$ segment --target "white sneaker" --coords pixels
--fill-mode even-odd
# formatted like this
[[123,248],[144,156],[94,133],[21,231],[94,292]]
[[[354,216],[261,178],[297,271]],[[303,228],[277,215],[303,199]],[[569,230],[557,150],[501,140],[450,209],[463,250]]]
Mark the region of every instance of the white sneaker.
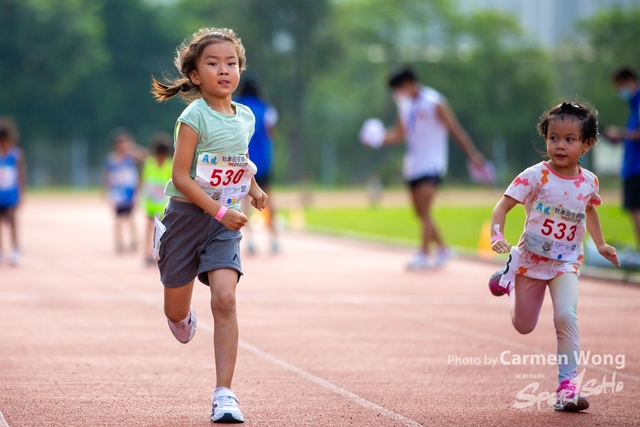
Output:
[[170,329],[176,339],[180,342],[184,344],[188,343],[192,339],[195,334],[196,330],[197,322],[196,314],[192,307],[190,311],[189,317],[179,322],[175,323],[167,319]]
[[19,264],[20,256],[19,249],[15,248],[10,252],[9,257],[9,261],[12,266],[17,266],[18,262]]
[[407,265],[407,269],[414,270],[427,269],[431,267],[429,261],[429,257],[425,253],[421,251],[417,251],[413,257]]
[[240,409],[238,406],[238,401],[233,391],[227,388],[219,388],[214,391],[214,396],[212,400],[212,408],[211,421],[215,423],[244,423],[244,419]]
[[436,268],[440,268],[447,264],[450,259],[454,257],[454,252],[452,249],[448,248],[438,248],[437,252],[436,253],[436,265],[435,263]]

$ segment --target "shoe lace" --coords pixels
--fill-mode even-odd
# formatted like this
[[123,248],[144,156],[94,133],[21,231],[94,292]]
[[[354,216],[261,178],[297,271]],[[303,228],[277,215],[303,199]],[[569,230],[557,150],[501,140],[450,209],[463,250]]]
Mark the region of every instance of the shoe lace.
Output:
[[226,396],[220,396],[214,399],[214,405],[218,407],[224,407],[233,406],[233,407],[237,406],[237,400],[232,396],[228,396],[224,395]]
[[184,322],[172,323],[172,326],[174,330],[179,330],[185,332],[191,327],[192,323],[192,318],[190,317],[188,321]]
[[561,400],[570,400],[575,399],[578,395],[578,391],[575,383],[568,381],[560,384],[556,392],[558,396]]

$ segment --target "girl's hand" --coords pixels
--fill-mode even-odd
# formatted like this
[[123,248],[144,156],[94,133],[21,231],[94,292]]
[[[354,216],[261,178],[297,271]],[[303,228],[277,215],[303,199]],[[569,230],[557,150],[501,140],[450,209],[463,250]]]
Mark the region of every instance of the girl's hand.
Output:
[[222,225],[229,229],[233,231],[238,230],[244,226],[248,221],[247,216],[243,213],[239,211],[228,209],[220,221]]
[[485,160],[484,156],[477,150],[474,150],[469,157],[472,162],[477,166],[480,167],[484,166]]
[[492,246],[493,251],[497,253],[506,253],[510,252],[511,248],[511,246],[508,241],[504,239],[494,241],[491,246]]
[[253,187],[253,185],[249,193],[251,197],[251,205],[257,209],[261,211],[267,206],[268,195],[257,186]]
[[599,247],[598,248],[598,252],[605,258],[617,267],[620,268],[620,263],[617,254],[616,249],[612,246],[605,244],[604,244]]

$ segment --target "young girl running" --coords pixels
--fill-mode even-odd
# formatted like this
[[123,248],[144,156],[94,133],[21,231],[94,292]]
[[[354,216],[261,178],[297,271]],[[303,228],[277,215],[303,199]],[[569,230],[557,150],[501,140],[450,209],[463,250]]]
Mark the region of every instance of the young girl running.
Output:
[[167,85],[152,79],[152,92],[160,102],[179,95],[191,102],[177,120],[174,136],[175,148],[171,180],[167,184],[165,192],[170,198],[162,223],[166,229],[157,248],[158,264],[164,289],[164,308],[171,331],[180,342],[187,343],[193,338],[196,328],[196,314],[190,306],[195,277],[210,287],[212,312],[214,320],[214,345],[216,380],[211,418],[212,422],[244,422],[236,397],[231,388],[237,353],[238,329],[235,294],[237,282],[242,274],[239,245],[241,237],[240,228],[247,224],[247,218],[239,207],[240,201],[248,194],[254,207],[261,210],[266,206],[267,196],[255,182],[256,166],[247,158],[248,144],[256,122],[250,108],[232,101],[232,94],[238,85],[241,73],[245,67],[245,50],[236,34],[231,29],[203,28],[179,47],[175,61],[181,77]]
[[[615,248],[605,243],[596,207],[601,204],[597,177],[579,165],[582,158],[595,144],[598,133],[597,113],[584,105],[572,102],[563,102],[544,113],[538,124],[538,132],[546,140],[546,149],[549,160],[530,167],[516,177],[494,209],[492,216],[493,231],[492,248],[497,253],[510,253],[506,266],[491,277],[489,283],[490,291],[497,296],[509,294],[512,324],[520,334],[529,334],[536,326],[547,285],[552,299],[556,332],[559,373],[555,409],[562,411],[580,411],[589,407],[588,400],[577,391],[576,380],[580,347],[577,320],[578,278],[583,256],[582,242],[588,230],[602,256],[618,267],[619,263]],[[525,229],[515,249],[503,237],[506,214],[519,203],[523,204],[526,212]]]

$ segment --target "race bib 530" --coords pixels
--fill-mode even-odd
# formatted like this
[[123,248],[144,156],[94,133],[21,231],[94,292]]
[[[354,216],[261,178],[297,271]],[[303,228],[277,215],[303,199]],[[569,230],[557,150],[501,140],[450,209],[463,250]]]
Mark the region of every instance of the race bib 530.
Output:
[[224,205],[231,205],[240,201],[246,196],[249,191],[252,177],[257,173],[257,167],[244,155],[236,155],[209,153],[203,153],[198,156],[197,162],[195,182],[211,197],[215,200]]

